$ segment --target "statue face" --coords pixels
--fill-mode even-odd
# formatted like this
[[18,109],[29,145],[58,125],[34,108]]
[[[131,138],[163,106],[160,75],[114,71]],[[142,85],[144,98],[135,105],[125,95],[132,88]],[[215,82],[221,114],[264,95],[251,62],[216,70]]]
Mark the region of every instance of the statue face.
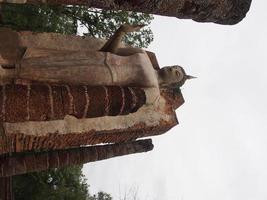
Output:
[[161,69],[160,68],[159,75],[162,80],[162,82],[161,86],[165,87],[167,86],[171,87],[176,85],[181,85],[185,82],[186,78],[186,74],[184,70],[181,66],[176,65],[172,66],[168,66]]

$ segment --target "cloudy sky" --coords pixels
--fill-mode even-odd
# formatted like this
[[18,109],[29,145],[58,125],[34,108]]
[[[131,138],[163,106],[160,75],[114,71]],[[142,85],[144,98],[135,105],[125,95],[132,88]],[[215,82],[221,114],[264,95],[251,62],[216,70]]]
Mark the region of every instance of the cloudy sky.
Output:
[[177,64],[183,66],[188,73],[198,77],[183,86],[182,90],[186,103],[176,111],[180,124],[165,134],[152,138],[155,147],[152,152],[117,158],[85,165],[84,171],[93,192],[101,190],[110,193],[118,200],[119,195],[132,188],[137,190],[141,200],[267,200],[267,105],[267,28],[266,24],[267,14],[266,10],[267,0],[258,0],[253,2],[251,9],[246,18],[236,26],[224,26],[212,24],[202,24],[187,20],[179,20],[174,18],[156,17],[152,24],[152,28],[155,38],[148,50],[155,52],[161,66]]

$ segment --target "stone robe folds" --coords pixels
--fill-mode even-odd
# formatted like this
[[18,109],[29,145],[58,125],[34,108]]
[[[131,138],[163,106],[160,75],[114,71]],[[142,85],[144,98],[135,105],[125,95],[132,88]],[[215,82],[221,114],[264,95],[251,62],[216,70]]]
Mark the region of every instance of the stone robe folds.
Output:
[[145,51],[142,53],[138,53],[128,56],[119,56],[111,53],[92,50],[82,51],[57,51],[49,49],[27,48],[25,53],[22,59],[17,66],[16,69],[15,79],[26,79],[40,82],[44,82],[62,84],[66,84],[98,86],[110,86],[133,87],[143,88],[146,93],[146,104],[157,104],[159,99],[160,94],[156,72],[148,56]]
[[44,82],[61,83],[82,84],[95,86],[104,85],[129,86],[130,87],[158,87],[157,76],[149,58],[146,53],[138,53],[128,56],[119,56],[108,52],[92,51],[78,51],[74,52],[60,51],[55,51],[47,49],[27,48],[27,49],[18,67],[17,77],[22,79],[26,79]]

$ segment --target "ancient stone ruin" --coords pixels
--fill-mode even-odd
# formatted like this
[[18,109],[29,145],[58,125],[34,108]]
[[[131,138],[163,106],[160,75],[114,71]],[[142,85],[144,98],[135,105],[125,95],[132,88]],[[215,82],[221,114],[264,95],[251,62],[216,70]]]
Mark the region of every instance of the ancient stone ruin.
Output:
[[[95,145],[105,143],[120,143],[130,141],[134,141],[140,138],[150,136],[162,134],[177,124],[175,109],[182,105],[184,101],[181,93],[173,93],[172,90],[165,88],[160,91],[161,94],[156,104],[152,103],[147,104],[150,92],[141,88],[136,87],[68,85],[53,84],[40,82],[22,83],[12,84],[8,82],[2,84],[0,88],[0,114],[2,125],[2,133],[0,143],[0,154],[4,155],[12,153],[21,153],[31,151],[46,151],[76,148],[86,145]],[[1,43],[0,54],[0,64],[5,67],[2,72],[2,80],[5,81],[6,73],[10,72],[8,68],[18,61],[26,49],[39,49],[38,54],[33,56],[37,58],[43,55],[43,49],[49,49],[49,52],[66,52],[94,50],[96,51],[103,45],[104,41],[95,39],[49,33],[14,32],[8,29],[0,29],[0,36]],[[159,69],[155,55],[150,52],[146,52],[155,69]]]
[[[103,45],[105,41],[75,36],[69,36],[52,33],[17,32],[6,29],[0,29],[0,62],[1,66],[0,109],[1,128],[0,133],[0,176],[1,192],[0,199],[12,199],[11,176],[32,172],[36,172],[49,169],[80,164],[136,153],[148,152],[154,148],[151,139],[140,140],[140,138],[156,135],[164,133],[178,123],[175,111],[184,101],[181,93],[165,88],[160,90],[160,96],[155,103],[150,99],[152,91],[140,87],[112,86],[100,86],[51,83],[34,81],[26,83],[19,79],[13,82],[9,78],[14,75],[12,71],[23,56],[31,56],[37,59],[45,55],[49,52],[58,55],[62,52],[97,51]],[[157,71],[159,68],[155,55],[147,51],[148,59]],[[28,49],[35,49],[35,51],[25,51]]]
[[147,140],[142,140],[113,144],[101,145],[75,148],[63,150],[54,151],[36,152],[20,153],[9,156],[0,157],[0,177],[6,177],[28,173],[33,172],[37,172],[55,168],[58,168],[76,165],[80,165],[86,163],[112,158],[114,157],[127,155],[135,153],[141,153],[149,151],[153,149],[152,139],[145,139]]
[[140,12],[180,18],[181,19],[192,19],[198,22],[210,22],[227,25],[232,25],[237,23],[241,21],[246,15],[249,9],[251,4],[251,0],[170,0],[172,1],[160,0],[155,1],[149,0],[100,0],[102,1],[96,0],[0,0],[0,2],[19,3],[39,4],[62,5],[85,5],[89,7],[94,7],[103,9],[114,10],[123,10]]
[[[16,32],[8,29],[0,29],[0,78],[1,82],[0,89],[0,199],[12,199],[12,176],[20,174],[85,163],[125,155],[150,151],[154,148],[151,140],[140,140],[140,138],[162,134],[178,124],[175,110],[185,102],[181,93],[167,88],[159,88],[160,95],[156,100],[150,97],[156,92],[143,88],[129,85],[125,86],[73,84],[66,84],[46,82],[46,77],[37,77],[37,81],[26,83],[20,80],[33,74],[23,72],[23,63],[19,74],[12,71],[24,56],[24,65],[30,58],[32,63],[42,57],[53,55],[60,56],[69,54],[75,57],[75,52],[98,51],[106,41],[76,36],[69,36],[51,33]],[[113,0],[99,1],[91,0],[87,1],[81,0],[0,0],[0,3],[11,3],[83,5],[104,9],[127,10],[167,16],[172,16],[183,19],[192,19],[198,22],[212,22],[220,24],[236,24],[244,18],[250,7],[251,0],[194,0],[152,1],[148,0],[140,1],[127,1]],[[157,72],[159,68],[156,57],[153,52],[146,52],[147,60]],[[120,59],[109,58],[107,53],[104,62],[111,64],[123,63],[124,58]],[[63,63],[68,56],[55,61]],[[84,61],[82,56],[79,60],[79,65]],[[70,74],[69,78],[72,79],[76,75]],[[90,54],[84,53],[85,58]],[[92,73],[90,79],[95,78]],[[128,59],[137,60],[133,57]]]

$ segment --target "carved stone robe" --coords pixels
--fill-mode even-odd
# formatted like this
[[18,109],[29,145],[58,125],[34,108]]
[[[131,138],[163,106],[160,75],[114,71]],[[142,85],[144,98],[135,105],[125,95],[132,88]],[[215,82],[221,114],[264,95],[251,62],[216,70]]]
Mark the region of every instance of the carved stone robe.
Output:
[[44,82],[61,83],[69,83],[77,85],[84,84],[94,86],[105,85],[109,85],[150,88],[148,87],[158,87],[156,72],[149,58],[145,52],[141,53],[137,53],[129,56],[120,56],[107,52],[102,52],[93,50],[83,51],[58,51],[47,49],[27,48],[25,53],[18,65],[17,78],[26,79]]

